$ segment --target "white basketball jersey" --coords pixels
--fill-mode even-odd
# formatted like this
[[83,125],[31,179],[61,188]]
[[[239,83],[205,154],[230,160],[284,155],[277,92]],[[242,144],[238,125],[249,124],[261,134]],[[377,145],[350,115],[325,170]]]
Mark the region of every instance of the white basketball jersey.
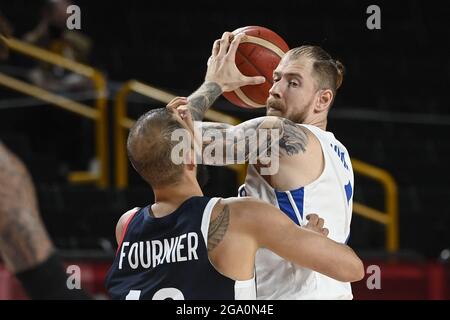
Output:
[[[320,177],[313,182],[296,190],[284,191],[277,191],[267,183],[252,165],[249,165],[245,183],[240,189],[239,196],[252,196],[268,202],[278,207],[298,225],[303,226],[307,224],[306,215],[310,213],[316,213],[325,220],[325,227],[329,229],[329,238],[344,244],[349,238],[352,213],[352,204],[354,180],[353,171],[349,155],[345,147],[335,138],[333,134],[311,125],[302,125],[313,133],[321,143],[324,157],[324,169]],[[285,260],[267,249],[261,249],[257,251],[256,260],[257,299],[353,299],[350,283],[343,283]]]

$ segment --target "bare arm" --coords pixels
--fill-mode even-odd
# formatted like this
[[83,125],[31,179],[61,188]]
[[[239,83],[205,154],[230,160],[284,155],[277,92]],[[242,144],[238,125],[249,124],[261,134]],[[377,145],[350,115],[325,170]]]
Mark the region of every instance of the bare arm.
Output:
[[256,239],[258,246],[266,248],[274,252],[285,259],[333,278],[339,281],[348,282],[358,281],[362,279],[364,275],[364,268],[361,261],[351,248],[344,244],[338,243],[318,233],[307,230],[296,225],[278,209],[261,201],[248,198],[242,198],[239,202],[232,210],[233,214],[237,214],[239,218],[240,224],[246,226],[245,229]]
[[0,251],[8,269],[15,273],[34,267],[44,261],[53,253],[54,249],[41,220],[39,216],[37,202],[34,187],[30,176],[22,162],[12,154],[0,143]]
[[[235,163],[239,163],[243,158],[247,163],[250,158],[258,159],[262,156],[266,156],[270,155],[270,148],[277,145],[280,155],[285,156],[291,156],[305,152],[308,144],[308,137],[306,129],[285,118],[269,116],[252,119],[235,126],[221,123],[206,122],[200,123],[196,123],[196,126],[201,127],[202,131],[203,145],[203,163],[211,165],[219,165]],[[218,156],[217,152],[221,152],[221,156]]]
[[30,298],[35,299],[91,299],[83,290],[70,290],[67,286],[67,276],[64,267],[49,238],[39,215],[35,192],[31,178],[22,162],[0,143],[0,253],[8,270],[15,274]]

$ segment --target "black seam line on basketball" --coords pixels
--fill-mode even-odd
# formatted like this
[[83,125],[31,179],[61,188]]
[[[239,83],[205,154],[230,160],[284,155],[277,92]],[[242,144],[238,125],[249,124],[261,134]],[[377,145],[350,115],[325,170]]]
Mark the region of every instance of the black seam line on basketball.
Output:
[[254,52],[257,48],[256,49],[256,45],[254,46],[253,46],[252,50],[249,52],[248,57],[251,57]]
[[[257,30],[257,34],[255,35],[248,35],[252,37],[257,37],[261,38],[261,32],[262,34],[261,30]],[[274,46],[279,48],[277,44],[273,42],[268,39],[266,39],[262,38],[264,40],[274,45]],[[264,48],[268,49],[274,53],[278,56],[278,54],[269,48],[263,46]],[[261,45],[254,43],[250,41],[248,42],[243,42],[246,43],[252,43],[252,44],[261,46]],[[246,30],[249,30],[251,31],[255,29],[252,29],[250,28]],[[280,50],[286,53],[285,51],[280,48]],[[289,51],[289,46],[288,49]],[[282,58],[281,56],[280,59]],[[244,30],[243,32],[245,32]],[[284,40],[283,41],[284,43]]]
[[[245,61],[254,67],[259,74],[263,75],[263,71],[262,73],[260,69],[258,69],[253,63],[249,62],[251,61],[247,58],[248,57],[238,51],[236,51],[237,53],[238,54],[245,59]],[[268,82],[272,85],[273,85],[273,80],[269,79],[268,79],[265,77]],[[269,49],[269,50],[273,52],[273,51]],[[263,48],[265,48],[264,46]]]
[[[254,64],[250,63],[250,60],[244,55],[238,51],[235,52],[241,56],[248,64],[254,67],[259,74],[263,74]],[[241,90],[245,95],[248,99],[257,105],[259,105],[261,104],[252,99],[246,94]],[[241,102],[243,102],[250,107],[255,107],[249,104],[244,101]],[[234,92],[233,92],[239,100],[243,100]],[[273,82],[270,83],[273,84]]]
[[[274,45],[274,46],[279,48],[282,52],[287,53],[279,47],[278,44],[276,44],[273,42],[267,39],[263,39],[266,41]],[[258,37],[261,37],[261,32],[262,31],[258,30]],[[266,48],[273,52],[278,56],[278,54],[269,48],[265,47]],[[253,42],[249,42],[247,43],[251,43]],[[279,58],[282,59],[282,57]],[[289,51],[289,46],[288,49]],[[284,40],[283,41],[284,43]]]

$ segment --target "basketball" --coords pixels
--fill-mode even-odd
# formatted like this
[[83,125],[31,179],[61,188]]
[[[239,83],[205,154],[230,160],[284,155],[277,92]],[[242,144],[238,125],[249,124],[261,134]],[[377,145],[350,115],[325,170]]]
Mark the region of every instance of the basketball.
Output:
[[247,26],[233,31],[234,36],[240,33],[245,33],[246,35],[242,40],[236,53],[236,65],[241,72],[246,76],[263,76],[267,79],[263,84],[246,86],[239,88],[235,91],[223,93],[223,96],[234,105],[245,108],[258,108],[265,107],[266,101],[269,95],[269,91],[273,83],[272,79],[274,69],[276,68],[282,57],[289,49],[285,41],[277,34],[271,30],[258,26]]

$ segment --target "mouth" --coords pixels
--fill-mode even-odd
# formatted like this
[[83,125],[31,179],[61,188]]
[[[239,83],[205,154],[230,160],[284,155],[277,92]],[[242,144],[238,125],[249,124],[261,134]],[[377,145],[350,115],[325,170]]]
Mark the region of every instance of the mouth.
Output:
[[267,110],[267,114],[276,114],[281,113],[281,110],[275,108],[269,107]]
[[283,109],[282,106],[281,107],[278,103],[270,102],[267,105],[267,112],[277,112],[281,113]]

